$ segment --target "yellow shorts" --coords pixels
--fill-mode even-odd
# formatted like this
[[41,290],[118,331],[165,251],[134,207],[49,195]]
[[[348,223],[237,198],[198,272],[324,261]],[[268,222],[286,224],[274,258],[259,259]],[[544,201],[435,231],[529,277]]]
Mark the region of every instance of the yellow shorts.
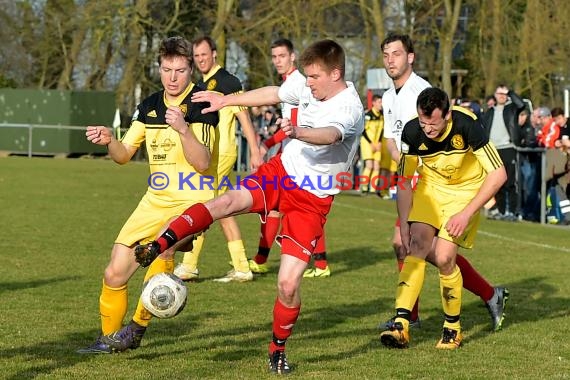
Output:
[[424,184],[418,186],[413,196],[413,203],[408,220],[410,222],[419,222],[428,224],[438,229],[437,237],[447,240],[454,243],[463,248],[472,249],[479,224],[480,214],[478,212],[473,216],[464,233],[460,236],[456,238],[452,238],[445,229],[445,226],[450,217],[461,211],[470,201],[475,195],[475,193],[455,192],[448,192],[442,191],[440,187],[436,188]]
[[185,210],[193,204],[208,201],[206,200],[197,200],[193,202],[186,201],[182,202],[172,203],[165,207],[162,200],[159,205],[151,196],[145,194],[136,208],[125,223],[115,241],[115,243],[124,245],[130,247],[136,244],[144,244],[157,238],[157,236],[161,229],[171,218],[181,215]]
[[[237,160],[237,156],[227,155],[220,155],[218,159],[218,168],[217,172],[218,178],[218,183],[229,183],[228,180],[224,181],[224,177],[229,177],[233,170],[235,164]],[[227,186],[219,186],[217,189],[217,195],[221,195],[227,191],[229,187]],[[235,185],[235,181],[230,182]]]
[[366,161],[367,160],[371,160],[375,161],[380,162],[381,155],[381,151],[375,152],[372,151],[372,145],[368,142],[365,140],[361,142],[360,147],[361,159]]
[[380,166],[381,169],[389,170],[391,172],[396,172],[397,168],[397,163],[393,160],[387,147],[386,140],[384,137],[382,140]]

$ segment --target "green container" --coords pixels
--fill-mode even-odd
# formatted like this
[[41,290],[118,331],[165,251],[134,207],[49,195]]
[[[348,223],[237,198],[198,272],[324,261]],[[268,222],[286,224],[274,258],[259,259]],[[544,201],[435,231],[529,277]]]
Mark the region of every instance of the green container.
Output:
[[103,125],[111,128],[116,108],[114,93],[97,91],[82,92],[76,91],[41,90],[19,89],[0,89],[0,150],[18,154],[28,154],[31,140],[31,154],[57,155],[62,154],[70,156],[86,154],[106,154],[106,148],[88,142],[85,137],[85,129],[87,125]]

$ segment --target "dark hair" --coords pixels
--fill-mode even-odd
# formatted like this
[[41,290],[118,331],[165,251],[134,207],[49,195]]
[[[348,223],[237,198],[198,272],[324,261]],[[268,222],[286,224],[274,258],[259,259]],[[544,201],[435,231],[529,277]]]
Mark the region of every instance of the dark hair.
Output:
[[216,51],[217,49],[215,41],[209,36],[201,36],[197,38],[195,38],[192,42],[192,46],[196,46],[202,43],[203,42],[207,42],[207,43],[212,51]]
[[374,94],[372,97],[372,101],[374,101],[378,99],[382,99],[382,96],[378,94]]
[[389,44],[393,42],[400,41],[402,44],[406,53],[415,53],[413,43],[409,35],[408,34],[404,34],[390,33],[382,42],[380,46],[382,51],[387,44]]
[[345,70],[345,54],[343,48],[333,40],[325,39],[314,43],[307,47],[303,53],[302,53],[299,61],[303,68],[312,64],[321,64],[324,70],[330,73],[332,70],[337,69],[340,71],[341,78],[344,78]]
[[553,118],[562,115],[564,115],[564,110],[560,107],[556,107],[552,108],[550,113]]
[[294,51],[294,47],[292,42],[288,39],[284,38],[281,38],[274,41],[271,46],[272,49],[278,47],[286,47],[289,53],[292,54]]
[[450,107],[450,103],[448,95],[441,89],[434,87],[424,89],[418,96],[417,101],[417,108],[426,116],[430,117],[435,109],[439,109],[442,111],[442,115],[446,115],[449,111]]
[[192,50],[192,46],[189,41],[184,38],[180,36],[172,36],[174,37],[169,37],[162,40],[159,49],[159,54],[157,60],[160,66],[163,59],[173,57],[178,57],[178,56],[187,58],[190,68],[193,68]]

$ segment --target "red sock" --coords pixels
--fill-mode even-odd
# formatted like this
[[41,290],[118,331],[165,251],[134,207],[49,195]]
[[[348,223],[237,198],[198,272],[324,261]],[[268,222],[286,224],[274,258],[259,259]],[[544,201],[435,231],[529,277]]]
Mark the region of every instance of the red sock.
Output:
[[157,241],[161,247],[161,252],[162,252],[174,244],[167,243],[170,241],[163,236],[168,233],[168,230],[172,231],[175,235],[177,242],[188,236],[202,231],[209,227],[213,222],[212,216],[203,203],[198,203],[191,206],[183,212],[183,214],[170,223],[167,230]]
[[272,246],[279,229],[280,223],[280,216],[268,216],[266,219],[266,223],[261,223],[260,234],[259,247],[258,252],[254,259],[257,264],[262,264],[266,262],[270,250]]
[[322,235],[318,240],[313,254],[314,262],[315,267],[324,270],[328,265],[326,254],[326,248],[324,230]]
[[[419,314],[419,298],[418,298],[415,303],[411,312],[410,319],[411,321],[415,321],[418,320]],[[404,261],[402,260],[397,260],[398,268],[398,269],[400,273],[403,267],[404,263]]]
[[270,343],[269,350],[270,354],[276,350],[285,350],[285,342],[291,334],[300,312],[300,306],[290,308],[283,305],[279,299],[277,298],[274,305],[273,314],[273,334],[274,340]]
[[494,293],[494,289],[475,269],[466,258],[458,254],[456,257],[456,264],[460,269],[463,279],[463,287],[474,294],[478,296],[485,302],[489,301],[493,297]]

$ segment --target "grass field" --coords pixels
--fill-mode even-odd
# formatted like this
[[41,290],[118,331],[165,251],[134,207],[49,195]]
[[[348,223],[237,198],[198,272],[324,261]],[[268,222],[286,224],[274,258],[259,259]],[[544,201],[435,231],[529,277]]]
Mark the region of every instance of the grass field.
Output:
[[[222,275],[229,269],[227,247],[218,226],[210,230],[200,264],[201,282],[189,284],[189,298],[185,311],[174,319],[153,321],[139,349],[115,355],[79,356],[75,350],[92,342],[99,333],[98,300],[102,276],[114,238],[145,190],[148,167],[143,163],[132,163],[121,167],[107,160],[2,158],[0,162],[1,257],[0,276],[0,379],[258,379],[267,378],[266,351],[271,335],[271,315],[275,292],[278,257],[275,249],[270,257],[272,272],[246,284],[220,284],[208,280]],[[373,197],[337,196],[327,225],[329,257],[333,273],[329,279],[304,279],[302,312],[288,345],[288,359],[294,370],[290,378],[307,379],[570,379],[570,229],[532,224],[483,221],[474,251],[465,255],[491,282],[508,286],[511,296],[503,332],[490,333],[490,319],[480,299],[464,292],[462,318],[465,345],[455,352],[442,352],[433,348],[440,335],[442,318],[437,271],[428,267],[421,300],[422,330],[413,331],[409,350],[388,350],[380,345],[376,325],[392,316],[397,272],[390,243],[396,204]],[[252,256],[257,245],[259,222],[254,214],[238,217],[248,254]],[[137,301],[143,274],[140,270],[131,281],[129,319]]]

